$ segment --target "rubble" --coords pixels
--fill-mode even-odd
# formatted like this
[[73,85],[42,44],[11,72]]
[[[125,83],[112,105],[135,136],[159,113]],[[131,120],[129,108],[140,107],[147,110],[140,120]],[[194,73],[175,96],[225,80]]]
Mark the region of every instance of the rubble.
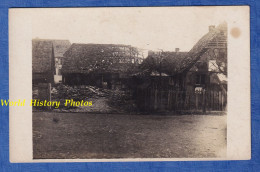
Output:
[[[121,90],[114,90],[102,88],[100,88],[92,86],[76,86],[72,87],[67,85],[60,84],[55,86],[51,89],[52,100],[58,101],[62,102],[59,109],[55,109],[55,111],[68,112],[86,112],[107,113],[121,113],[127,111],[131,111],[136,108],[130,92],[128,92]],[[64,106],[65,103],[67,99],[72,99],[76,101],[92,101],[94,105],[86,107],[78,106],[79,107],[71,106]]]

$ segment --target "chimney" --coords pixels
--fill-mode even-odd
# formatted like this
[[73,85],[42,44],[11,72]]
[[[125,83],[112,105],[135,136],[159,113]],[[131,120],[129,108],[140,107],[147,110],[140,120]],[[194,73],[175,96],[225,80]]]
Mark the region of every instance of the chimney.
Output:
[[175,52],[179,52],[180,48],[175,48]]
[[213,31],[215,29],[215,25],[210,25],[209,28],[209,32]]

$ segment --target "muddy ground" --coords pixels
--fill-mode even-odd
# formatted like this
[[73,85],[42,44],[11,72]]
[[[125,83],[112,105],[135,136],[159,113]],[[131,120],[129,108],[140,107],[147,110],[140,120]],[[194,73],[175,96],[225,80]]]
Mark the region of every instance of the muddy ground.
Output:
[[111,114],[64,113],[46,112],[33,112],[33,159],[63,159],[82,158],[86,159],[91,158],[93,159],[100,158],[194,158],[224,157],[226,153],[226,114],[188,115],[172,115],[168,114],[152,115]]

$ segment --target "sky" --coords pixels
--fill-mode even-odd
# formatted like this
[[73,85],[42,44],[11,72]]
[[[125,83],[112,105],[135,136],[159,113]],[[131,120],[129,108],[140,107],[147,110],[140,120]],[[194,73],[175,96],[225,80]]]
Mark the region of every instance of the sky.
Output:
[[224,21],[225,21],[225,13],[229,13],[225,8],[213,7],[143,7],[129,8],[123,7],[119,8],[112,7],[110,8],[69,8],[65,9],[61,8],[57,9],[32,9],[32,38],[49,39],[61,39],[70,40],[71,43],[86,43],[109,44],[122,44],[135,46],[147,50],[155,50],[173,51],[177,48],[180,48],[180,51],[189,51],[201,37],[207,33],[209,25],[217,25]]

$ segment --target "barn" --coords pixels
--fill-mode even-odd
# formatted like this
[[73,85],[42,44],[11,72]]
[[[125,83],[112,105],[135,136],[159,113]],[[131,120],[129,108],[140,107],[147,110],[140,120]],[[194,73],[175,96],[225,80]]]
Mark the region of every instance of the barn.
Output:
[[125,86],[124,82],[127,82],[127,78],[129,78],[132,73],[136,71],[139,64],[142,63],[143,58],[143,54],[136,48],[128,45],[102,44],[78,44],[74,43],[66,52],[64,55],[64,60],[62,69],[63,81],[64,84],[73,85],[90,85],[99,87],[112,89],[121,88]]

